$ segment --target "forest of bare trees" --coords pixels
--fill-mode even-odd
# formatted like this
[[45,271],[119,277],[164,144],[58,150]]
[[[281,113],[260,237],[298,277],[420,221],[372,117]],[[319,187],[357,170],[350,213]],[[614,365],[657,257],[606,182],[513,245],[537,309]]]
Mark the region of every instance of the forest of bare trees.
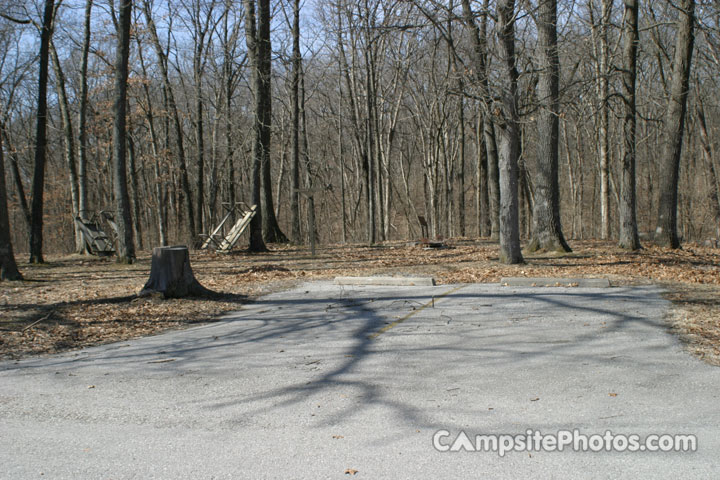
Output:
[[31,262],[43,262],[43,254],[84,250],[73,219],[111,211],[119,228],[118,258],[131,263],[137,250],[182,242],[194,244],[226,214],[222,204],[259,204],[247,241],[252,251],[274,242],[376,242],[422,237],[419,215],[427,220],[430,238],[485,237],[499,241],[502,262],[522,262],[522,251],[570,251],[573,239],[604,238],[634,250],[648,241],[675,248],[685,241],[715,241],[720,238],[720,163],[717,151],[720,128],[720,5],[711,0],[242,0],[4,0],[0,1],[0,259],[3,278],[16,278],[14,253],[29,253]]

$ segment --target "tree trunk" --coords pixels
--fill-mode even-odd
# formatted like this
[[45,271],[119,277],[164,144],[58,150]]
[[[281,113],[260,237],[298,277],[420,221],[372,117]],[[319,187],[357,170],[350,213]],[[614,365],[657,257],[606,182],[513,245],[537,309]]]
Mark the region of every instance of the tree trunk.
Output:
[[293,23],[292,27],[293,45],[291,102],[292,116],[292,155],[291,178],[292,182],[291,201],[291,236],[294,243],[301,244],[300,215],[299,203],[300,175],[300,140],[299,136],[300,126],[299,88],[300,72],[301,64],[302,60],[300,50],[299,25],[300,0],[294,0],[293,5]]
[[480,91],[483,117],[483,132],[487,158],[488,172],[488,190],[491,228],[490,237],[495,240],[499,239],[500,225],[499,219],[500,211],[500,186],[499,163],[495,128],[490,114],[492,99],[490,94],[487,67],[487,18],[489,10],[489,0],[484,0],[479,27],[474,19],[474,14],[470,7],[470,0],[462,0],[464,20],[472,32],[471,41],[473,48],[473,56],[475,67],[475,74]]
[[40,42],[39,74],[38,79],[38,101],[35,146],[34,167],[32,190],[30,241],[30,263],[43,263],[43,225],[44,191],[47,143],[47,95],[49,50],[52,33],[52,26],[54,14],[54,0],[45,0]]
[[[158,240],[161,246],[167,246],[166,231],[166,208],[164,198],[165,195],[163,185],[163,169],[160,164],[160,150],[154,120],[154,112],[148,82],[143,82],[143,89],[147,106],[145,110],[147,124],[150,136],[151,151],[154,159],[153,165],[155,178],[154,184],[154,188],[157,216]],[[143,56],[143,47],[139,37],[136,37],[138,49],[138,55],[143,75],[147,80],[147,71]]]
[[478,224],[477,231],[478,236],[483,237],[491,237],[491,230],[490,210],[489,190],[488,158],[484,132],[484,124],[486,120],[483,114],[479,114],[476,137],[477,175],[477,196],[476,200],[477,220]]
[[165,298],[179,298],[189,296],[202,296],[214,293],[201,285],[195,277],[190,264],[189,252],[187,246],[175,246],[171,247],[154,247],[152,254],[150,278],[139,293],[139,297],[151,295],[156,292],[163,294]]
[[[596,38],[594,43],[599,43],[598,61],[596,67],[596,88],[598,100],[599,115],[598,126],[598,151],[600,167],[601,205],[601,239],[607,239],[610,235],[610,190],[609,167],[610,163],[609,136],[609,51],[608,31],[612,14],[612,0],[602,0],[600,24],[596,25],[592,22],[593,34]],[[590,0],[588,7],[592,16],[594,11],[594,1]]]
[[257,19],[257,61],[259,77],[258,90],[256,90],[256,99],[259,103],[258,118],[260,122],[262,186],[262,223],[264,238],[267,242],[280,243],[286,243],[288,239],[280,228],[275,213],[272,192],[271,159],[272,96],[271,79],[271,58],[272,52],[270,31],[271,27],[271,8],[269,0],[258,0]]
[[176,136],[176,144],[180,175],[180,179],[186,211],[186,218],[189,231],[189,244],[191,245],[196,241],[197,236],[194,207],[187,170],[184,145],[184,136],[180,118],[172,87],[169,79],[167,55],[163,51],[152,16],[148,0],[144,0],[144,14],[156,53],[161,73],[167,102],[168,114],[171,115]]
[[30,231],[31,225],[31,212],[27,200],[18,162],[17,152],[11,144],[6,130],[4,125],[0,124],[0,133],[2,136],[2,140],[7,147],[10,157],[10,167],[12,172],[13,180],[24,219],[28,232]]
[[565,240],[561,226],[558,169],[559,135],[559,86],[560,64],[557,41],[557,0],[540,0],[537,23],[538,33],[538,51],[540,67],[539,80],[537,90],[540,103],[540,110],[538,114],[538,137],[536,167],[534,178],[534,193],[532,238],[527,248],[528,251],[546,251],[567,252],[571,251]]
[[623,25],[624,33],[624,46],[623,50],[624,64],[622,79],[623,87],[624,116],[623,125],[623,139],[624,143],[623,156],[621,167],[621,186],[619,207],[620,229],[620,246],[626,249],[635,250],[640,248],[636,214],[636,93],[638,34],[638,5],[637,0],[625,0],[625,9]]
[[[74,141],[74,131],[70,112],[70,108],[65,85],[66,83],[64,74],[54,44],[51,38],[50,47],[50,54],[55,75],[56,81],[56,90],[58,97],[62,123],[64,143],[65,149],[64,154],[68,168],[71,197],[72,213],[73,218],[80,216],[79,201],[78,180]],[[81,254],[87,252],[87,246],[78,227],[77,223],[73,221],[74,228],[75,248],[76,253]]]
[[78,157],[77,172],[78,194],[78,208],[80,217],[84,220],[87,219],[88,213],[87,163],[87,119],[88,97],[88,59],[90,47],[91,35],[91,17],[93,0],[87,0],[85,9],[83,42],[81,55],[80,80],[81,85],[79,110],[78,117]]
[[715,161],[713,157],[712,143],[708,132],[704,107],[702,100],[698,98],[696,109],[699,127],[700,127],[700,137],[704,160],[710,173],[710,192],[708,196],[714,216],[715,234],[720,241],[720,177],[715,165]]
[[132,0],[122,0],[119,15],[115,67],[115,84],[113,113],[114,117],[113,130],[113,186],[116,205],[116,221],[118,229],[118,238],[117,259],[118,263],[132,263],[135,259],[135,249],[129,196],[128,192],[126,159],[127,151],[127,121],[126,117],[127,101],[127,89],[130,29],[132,21]]
[[[252,202],[258,206],[257,211],[250,224],[250,239],[249,250],[253,252],[267,251],[263,236],[263,228],[262,217],[265,212],[260,208],[261,202],[261,173],[263,160],[266,154],[265,148],[269,146],[269,123],[265,123],[268,119],[266,109],[269,105],[269,98],[262,98],[271,92],[263,90],[269,80],[263,81],[264,72],[265,62],[260,59],[261,55],[257,34],[255,4],[255,0],[243,0],[246,14],[245,21],[245,28],[247,48],[251,71],[251,83],[254,96],[253,146],[252,187]],[[258,0],[260,10],[269,15],[269,0]]]
[[132,198],[132,215],[135,244],[139,250],[143,250],[143,244],[142,237],[143,233],[141,212],[140,207],[140,185],[138,179],[138,170],[135,143],[131,134],[127,138],[127,149],[129,165],[128,169],[130,176],[129,181]]
[[458,224],[459,234],[462,238],[466,236],[466,216],[465,193],[465,172],[466,150],[465,120],[464,89],[464,84],[460,80],[459,85],[460,96],[458,101],[459,117],[459,137],[460,147],[457,170],[456,169],[457,189],[456,200],[458,211]]
[[499,113],[498,125],[501,138],[499,157],[500,197],[500,261],[509,264],[523,263],[523,259],[520,246],[518,200],[518,162],[520,151],[521,134],[517,107],[519,74],[516,68],[514,14],[515,0],[497,0],[497,15],[498,21],[497,30],[502,62],[503,63],[502,76],[504,86],[502,90],[502,103]]
[[660,195],[658,221],[654,240],[660,245],[678,249],[680,245],[677,230],[678,183],[680,161],[682,150],[692,56],[694,42],[695,0],[680,0],[678,7],[679,15],[677,22],[676,43],[673,63],[670,96],[664,121],[665,141],[659,168],[660,178]]
[[7,197],[5,176],[4,155],[2,137],[0,134],[0,280],[21,280],[22,276],[18,270],[14,256],[11,239],[7,201]]

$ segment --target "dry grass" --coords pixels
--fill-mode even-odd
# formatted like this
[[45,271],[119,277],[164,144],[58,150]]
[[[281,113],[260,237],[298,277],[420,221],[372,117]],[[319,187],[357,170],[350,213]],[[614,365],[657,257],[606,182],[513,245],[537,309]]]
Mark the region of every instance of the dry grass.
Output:
[[191,253],[191,263],[198,279],[204,286],[222,294],[217,297],[165,300],[154,297],[139,299],[135,297],[149,276],[150,254],[141,255],[135,265],[117,265],[110,259],[76,256],[50,257],[48,264],[37,266],[21,265],[25,281],[0,283],[0,356],[13,358],[80,348],[212,321],[224,312],[238,309],[241,304],[268,292],[285,289],[305,280],[336,277],[340,275],[409,274],[433,275],[441,283],[471,283],[496,282],[503,276],[534,276],[608,277],[614,285],[659,283],[666,288],[674,306],[669,317],[673,329],[687,342],[689,350],[709,362],[720,366],[720,250],[689,246],[679,251],[650,247],[638,252],[626,252],[603,242],[573,242],[574,252],[566,255],[545,254],[526,257],[525,265],[509,266],[498,263],[498,246],[487,242],[459,240],[452,242],[453,248],[426,250],[421,247],[399,243],[375,247],[335,245],[319,249],[317,257],[311,258],[306,250],[276,245],[269,254],[234,253],[229,255],[200,252]]

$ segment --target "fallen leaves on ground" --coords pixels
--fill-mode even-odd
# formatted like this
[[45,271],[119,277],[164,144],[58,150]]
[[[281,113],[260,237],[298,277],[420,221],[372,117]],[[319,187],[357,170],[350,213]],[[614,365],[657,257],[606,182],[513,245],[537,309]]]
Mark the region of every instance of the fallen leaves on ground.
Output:
[[140,255],[135,265],[117,265],[113,260],[82,256],[48,256],[49,262],[42,265],[27,265],[19,258],[24,282],[0,282],[0,356],[15,358],[37,354],[51,353],[111,342],[214,321],[223,313],[238,309],[243,304],[261,295],[289,288],[304,281],[356,275],[432,275],[439,284],[499,282],[501,277],[606,277],[615,285],[660,284],[666,289],[673,306],[670,318],[674,330],[687,342],[689,350],[709,362],[720,365],[720,250],[691,245],[679,250],[649,247],[637,252],[624,251],[607,242],[589,241],[572,241],[573,253],[527,255],[524,265],[505,265],[498,262],[498,246],[486,241],[455,240],[450,249],[424,249],[418,245],[391,242],[380,246],[336,245],[319,248],[315,258],[306,249],[272,244],[270,253],[256,254],[239,251],[224,255],[211,252],[191,252],[191,263],[197,278],[205,287],[222,294],[212,298],[163,299],[158,297],[135,298],[150,274],[150,252]]

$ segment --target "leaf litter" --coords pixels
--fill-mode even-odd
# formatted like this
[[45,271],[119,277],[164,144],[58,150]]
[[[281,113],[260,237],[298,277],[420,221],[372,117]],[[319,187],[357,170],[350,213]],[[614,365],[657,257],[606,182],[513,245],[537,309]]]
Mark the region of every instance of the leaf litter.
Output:
[[431,275],[439,284],[462,283],[496,283],[503,277],[521,276],[536,277],[608,278],[613,285],[661,285],[672,304],[668,318],[670,328],[682,338],[690,352],[711,364],[720,365],[720,250],[688,244],[681,251],[649,246],[637,252],[625,251],[608,242],[575,240],[572,253],[526,255],[524,265],[499,264],[497,244],[481,240],[457,239],[451,242],[452,249],[424,249],[419,245],[397,242],[378,246],[346,245],[323,246],[313,258],[305,248],[271,244],[271,252],[261,254],[238,251],[223,255],[212,252],[191,252],[191,263],[196,276],[204,286],[219,293],[211,298],[164,299],[160,296],[135,297],[150,275],[150,252],[142,253],[134,265],[117,265],[113,260],[78,255],[48,256],[48,263],[41,265],[23,264],[24,257],[18,257],[25,280],[18,282],[0,282],[0,357],[14,358],[72,350],[216,321],[223,313],[239,309],[242,305],[268,293],[286,290],[306,281],[357,275]]

